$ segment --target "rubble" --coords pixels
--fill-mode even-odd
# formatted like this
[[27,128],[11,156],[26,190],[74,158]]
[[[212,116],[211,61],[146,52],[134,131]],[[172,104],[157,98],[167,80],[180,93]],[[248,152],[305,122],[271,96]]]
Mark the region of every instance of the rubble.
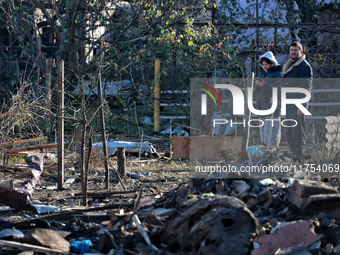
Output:
[[309,197],[308,198],[305,205],[302,209],[303,213],[307,215],[313,215],[317,214],[321,212],[324,212],[329,218],[340,219],[340,194],[330,194],[328,195],[313,195]]
[[167,223],[162,230],[160,234],[161,238],[161,242],[166,244],[170,251],[184,251],[188,254],[247,254],[253,237],[255,236],[258,223],[255,217],[242,201],[234,197],[220,195],[212,198],[208,198],[200,197],[197,202],[175,218]]
[[[293,175],[255,177],[234,174],[233,178],[208,177],[204,178],[192,178],[184,167],[184,161],[144,161],[138,160],[138,164],[131,158],[126,160],[127,174],[122,180],[126,190],[123,191],[115,173],[110,176],[110,190],[103,190],[103,173],[94,167],[90,170],[88,198],[89,206],[81,206],[81,178],[74,163],[72,168],[67,168],[64,189],[60,191],[56,190],[54,173],[47,169],[54,169],[48,161],[43,168],[43,157],[32,157],[26,160],[30,172],[20,172],[21,178],[16,178],[12,188],[0,187],[0,203],[9,205],[16,210],[0,210],[0,253],[11,254],[30,251],[44,253],[109,254],[163,254],[167,255],[194,254],[295,254],[340,254],[340,230],[339,183],[337,179],[308,180],[308,175],[303,179],[292,178]],[[267,152],[244,163],[250,166],[282,159],[282,154],[277,151],[271,153]],[[26,184],[21,188],[22,180],[26,180]],[[31,203],[27,203],[27,196],[31,197]],[[168,163],[170,170],[164,170]],[[32,172],[31,178],[27,180]]]
[[37,245],[50,248],[52,250],[56,251],[60,253],[68,253],[70,250],[70,243],[61,236],[60,234],[53,230],[49,229],[34,228],[32,231],[30,231],[25,235],[24,240],[28,243]]
[[[265,255],[276,254],[276,251],[288,249],[296,246],[301,245],[305,247],[309,247],[320,239],[314,232],[310,230],[311,223],[306,221],[299,221],[297,222],[284,223],[279,225],[272,230],[270,235],[265,235],[255,239],[255,242],[259,243],[260,247],[252,252],[252,255]],[[284,254],[290,254],[285,252]]]
[[337,189],[336,188],[321,182],[315,182],[304,180],[297,180],[293,183],[288,200],[290,202],[300,209],[305,205],[309,197],[313,195],[320,194],[332,194],[337,193]]

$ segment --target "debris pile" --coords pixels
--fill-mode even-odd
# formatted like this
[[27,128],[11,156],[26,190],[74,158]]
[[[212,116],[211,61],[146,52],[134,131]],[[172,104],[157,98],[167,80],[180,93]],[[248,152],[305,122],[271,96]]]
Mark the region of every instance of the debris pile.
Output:
[[[78,208],[60,208],[52,213],[47,210],[38,214],[32,214],[29,218],[13,221],[0,221],[0,254],[16,254],[20,251],[33,251],[45,253],[110,254],[249,254],[257,255],[276,254],[340,254],[340,227],[339,184],[337,180],[314,181],[289,178],[283,179],[215,179],[211,178],[199,179],[192,178],[168,192],[158,192],[154,194],[142,190],[129,192],[135,194],[134,199],[129,202],[119,202],[112,200],[105,205]],[[146,181],[148,176],[141,178]]]

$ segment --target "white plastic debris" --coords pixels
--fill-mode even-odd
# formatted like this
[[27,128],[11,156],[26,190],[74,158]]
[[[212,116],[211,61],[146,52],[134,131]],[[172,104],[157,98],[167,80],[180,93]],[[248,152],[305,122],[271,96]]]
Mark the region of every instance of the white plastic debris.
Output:
[[21,231],[14,228],[7,228],[0,231],[0,238],[6,237],[10,237],[10,236],[16,239],[20,239],[24,237],[24,233]]
[[267,179],[264,179],[258,182],[263,186],[267,186],[274,185],[277,183],[275,181],[269,178],[265,178]]
[[[131,142],[123,141],[120,141],[116,142],[108,142],[107,145],[108,155],[110,156],[114,155],[115,152],[117,148],[117,143],[118,145],[118,147],[124,147],[126,151],[139,151],[140,148],[141,150],[141,152],[154,153],[155,151],[155,149],[154,148],[150,146],[149,142],[146,141],[141,144],[140,142]],[[93,146],[93,148],[99,148],[97,149],[103,150],[103,143],[94,143]]]
[[56,206],[52,206],[40,205],[36,205],[32,204],[37,210],[40,213],[49,213],[60,209],[60,207]]

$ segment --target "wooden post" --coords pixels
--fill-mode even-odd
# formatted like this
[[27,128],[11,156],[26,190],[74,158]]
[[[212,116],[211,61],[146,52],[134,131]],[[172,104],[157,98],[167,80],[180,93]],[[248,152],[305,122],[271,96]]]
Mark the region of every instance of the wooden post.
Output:
[[170,148],[170,159],[172,159],[172,146],[171,142],[172,132],[172,125],[173,121],[171,117],[170,122],[170,136],[169,134],[170,144],[169,142],[170,146],[169,150]]
[[9,183],[9,187],[12,189],[14,189],[14,181],[16,180],[10,180]]
[[[244,129],[242,144],[241,161],[248,160],[250,160],[250,156],[248,152],[249,141],[250,127],[248,124],[250,119],[251,119],[251,111],[250,113],[248,107],[246,107],[245,115],[245,119],[247,122],[246,126],[247,125]],[[246,87],[251,87],[252,91],[253,90],[254,78],[254,72],[252,72],[250,79],[248,76],[248,86]],[[249,94],[245,95],[248,96],[248,95]]]
[[58,121],[57,125],[58,145],[58,190],[62,190],[64,182],[64,62],[65,61],[61,60],[58,63]]
[[160,60],[161,59],[157,58],[155,60],[155,76],[154,95],[154,130],[155,132],[159,132],[160,130]]
[[118,171],[122,177],[125,177],[126,175],[126,163],[125,152],[125,148],[123,147],[118,147],[117,150],[117,159],[118,167]]
[[85,153],[86,147],[86,138],[87,134],[86,133],[87,125],[85,99],[85,93],[84,84],[82,81],[82,97],[81,112],[82,116],[81,127],[81,135],[82,133],[81,142],[81,150],[80,154],[81,160],[81,177],[82,189],[83,201],[83,205],[86,206],[87,204],[86,192],[87,190],[87,184],[85,180],[86,179],[85,174],[86,176],[86,161],[85,157],[86,151]]
[[87,197],[88,181],[89,166],[92,150],[92,127],[90,127],[89,136],[89,142],[88,151],[86,159],[85,166],[83,174],[84,174],[83,179],[84,183],[82,192],[83,200],[83,205],[86,206],[88,205]]
[[46,59],[46,78],[47,96],[46,94],[47,100],[47,107],[46,105],[47,111],[47,115],[46,128],[47,132],[51,132],[51,94],[51,77],[52,67],[52,63],[51,59]]
[[39,86],[40,79],[41,67],[40,63],[41,51],[41,39],[39,35],[39,29],[36,29],[36,38],[37,46],[38,50],[36,59],[37,67],[37,80],[36,84],[38,88]]
[[[251,77],[251,78],[252,79],[248,80],[248,84],[250,85],[251,89],[253,92],[254,76],[254,72],[252,72]],[[248,124],[247,127],[248,125],[247,130],[247,134],[246,145],[246,149],[248,149],[249,145],[249,139],[250,131],[250,127]],[[246,107],[248,114],[248,123],[251,119],[251,111],[250,113],[248,107]],[[247,96],[248,98],[248,94],[247,92]],[[250,81],[250,84],[249,83]]]
[[[104,106],[104,102],[102,90],[101,81],[101,73],[100,68],[99,66],[98,82],[97,86],[98,90],[98,94],[100,98],[100,103],[101,101],[99,112],[101,128],[102,138],[103,149],[104,157],[105,159],[108,158],[107,144],[106,139],[105,125]],[[104,161],[105,169],[105,188],[108,189],[109,187],[109,168],[108,163],[106,160]]]

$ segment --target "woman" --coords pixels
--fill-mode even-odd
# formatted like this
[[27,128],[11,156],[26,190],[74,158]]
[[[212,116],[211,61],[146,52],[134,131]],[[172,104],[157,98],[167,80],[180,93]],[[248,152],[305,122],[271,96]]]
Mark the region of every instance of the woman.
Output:
[[[271,108],[272,102],[272,88],[277,87],[280,92],[280,82],[282,75],[281,71],[282,69],[272,52],[268,51],[260,57],[260,64],[262,69],[256,81],[256,85],[255,90],[258,91],[257,102],[257,110],[267,110]],[[279,104],[274,113],[270,116],[261,116],[261,117],[265,124],[260,127],[260,136],[261,142],[271,148],[278,148],[280,141],[281,136],[280,109]]]

